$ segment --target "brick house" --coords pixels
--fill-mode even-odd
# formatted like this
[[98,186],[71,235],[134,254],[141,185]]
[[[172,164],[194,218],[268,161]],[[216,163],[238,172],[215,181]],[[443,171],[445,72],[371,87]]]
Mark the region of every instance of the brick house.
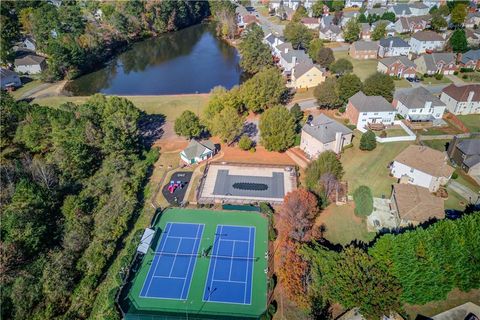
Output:
[[352,58],[357,59],[374,59],[377,57],[378,45],[378,41],[365,41],[361,40],[352,43],[349,48],[349,54]]
[[390,103],[384,98],[380,96],[367,96],[361,91],[360,91],[350,98],[346,108],[346,114],[351,123],[357,126],[358,129],[363,129],[370,124],[376,124],[380,123],[390,125],[394,123],[396,111]]
[[411,78],[415,77],[416,71],[416,64],[403,55],[398,57],[392,57],[384,58],[378,61],[377,67],[377,71],[386,74],[390,76],[396,76],[402,78]]
[[433,75],[436,74],[446,74],[444,75],[453,74],[457,70],[456,59],[454,53],[434,53],[430,54],[423,54],[414,61],[417,66],[417,71],[423,74]]
[[475,49],[477,50],[470,50],[464,53],[465,54],[460,54],[459,61],[459,63],[460,67],[465,68],[469,68],[475,70],[479,70],[480,68],[480,49]]

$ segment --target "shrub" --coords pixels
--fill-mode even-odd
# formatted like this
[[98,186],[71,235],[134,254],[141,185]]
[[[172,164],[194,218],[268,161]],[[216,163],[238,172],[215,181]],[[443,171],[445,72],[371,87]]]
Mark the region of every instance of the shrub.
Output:
[[458,173],[456,172],[454,172],[451,177],[453,179],[457,179],[458,177]]
[[346,106],[343,106],[339,108],[338,111],[343,114],[346,110]]
[[251,149],[253,144],[252,140],[246,135],[242,135],[242,136],[240,139],[238,144],[239,148],[246,151]]
[[460,71],[463,73],[468,73],[473,72],[475,71],[471,68],[460,68]]
[[373,131],[369,130],[363,134],[362,135],[359,146],[360,150],[365,150],[370,151],[375,149],[376,147],[376,137]]
[[458,75],[459,72],[458,71],[454,71],[454,75]]
[[462,79],[468,79],[468,77],[465,73],[463,76],[462,74]]
[[382,138],[386,138],[387,137],[387,133],[384,129],[383,132],[382,130],[379,136]]
[[355,214],[359,215],[360,216],[367,216],[371,214],[373,210],[373,197],[370,188],[367,186],[360,186],[354,191],[353,196],[354,201],[355,205]]
[[438,74],[435,75],[435,79],[438,80],[439,80],[443,79],[443,74],[438,73]]

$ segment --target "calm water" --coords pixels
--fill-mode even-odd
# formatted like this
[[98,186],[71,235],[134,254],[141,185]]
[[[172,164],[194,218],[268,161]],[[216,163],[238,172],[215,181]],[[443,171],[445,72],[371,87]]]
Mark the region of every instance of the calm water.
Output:
[[125,95],[155,95],[162,94],[203,93],[209,92],[214,86],[221,85],[228,89],[241,82],[242,71],[239,65],[239,56],[235,48],[216,38],[213,24],[201,24],[176,32],[133,44],[131,48],[114,59],[105,67],[99,70],[81,77],[71,82],[66,89],[76,95],[87,95],[98,93]]

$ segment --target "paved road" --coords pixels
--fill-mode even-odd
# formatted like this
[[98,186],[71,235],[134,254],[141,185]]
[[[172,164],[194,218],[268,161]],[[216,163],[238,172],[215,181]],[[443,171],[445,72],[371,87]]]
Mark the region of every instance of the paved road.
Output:
[[290,104],[286,107],[290,109],[295,103],[297,103],[299,104],[302,111],[304,111],[308,109],[315,108],[319,107],[319,106],[316,99],[312,98],[313,99],[307,99],[290,103]]
[[459,194],[471,203],[476,204],[480,204],[480,199],[479,195],[467,187],[451,179],[448,185],[451,189]]
[[271,21],[266,17],[262,15],[257,11],[254,13],[258,14],[258,18],[260,22],[262,28],[266,36],[270,33],[271,33],[278,37],[282,37],[285,26],[280,24],[275,23]]

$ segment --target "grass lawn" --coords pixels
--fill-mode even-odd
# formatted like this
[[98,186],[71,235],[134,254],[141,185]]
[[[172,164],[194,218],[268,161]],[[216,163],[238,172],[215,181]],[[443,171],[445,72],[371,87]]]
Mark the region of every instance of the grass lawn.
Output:
[[[476,72],[469,72],[465,73],[459,72],[456,76],[460,79],[465,82],[471,82],[476,83],[480,82],[480,73]],[[466,76],[465,78],[463,77]]]
[[455,181],[469,188],[473,191],[477,193],[480,192],[480,187],[476,181],[459,168],[458,167],[455,171],[458,175],[457,179],[455,179]]
[[361,60],[353,59],[349,56],[347,51],[334,51],[334,55],[336,60],[341,59],[339,58],[344,58],[348,60],[352,63],[353,67],[353,73],[355,74],[363,81],[370,75],[375,73],[377,69],[377,59]]
[[389,176],[389,171],[388,166],[398,154],[414,142],[403,142],[377,143],[377,147],[371,151],[362,151],[358,148],[361,134],[358,130],[354,131],[353,147],[345,150],[341,157],[341,161],[345,171],[344,180],[348,181],[349,187],[349,194],[353,194],[354,190],[361,185],[366,185],[370,187],[374,196],[379,197],[382,195],[389,196],[391,192],[391,185],[395,183],[396,179]]
[[[384,130],[386,133],[387,134],[386,137],[391,137],[406,136],[408,135],[403,128],[399,127],[394,127],[396,128],[392,128]],[[382,132],[383,131],[374,131],[374,132],[376,136],[380,136]]]
[[455,289],[450,292],[445,300],[430,302],[426,304],[422,305],[410,305],[406,304],[404,307],[410,319],[421,319],[416,316],[421,315],[425,317],[430,317],[445,311],[452,308],[463,304],[467,302],[471,302],[478,303],[480,300],[480,290],[476,289],[472,290],[468,292],[463,292],[457,289]]
[[323,224],[326,230],[324,233],[324,237],[332,243],[345,245],[354,240],[359,240],[365,242],[372,241],[376,233],[371,233],[367,232],[366,221],[354,214],[353,202],[348,203],[350,204],[339,206],[333,204],[326,208],[320,215],[317,222]]
[[[420,82],[427,85],[434,85],[445,84],[449,84],[453,82],[448,78],[444,76],[442,79],[438,80],[433,76],[434,77],[424,77],[424,80]],[[421,78],[422,75],[418,74],[417,73],[417,77]]]
[[424,144],[424,145],[442,152],[446,151],[447,147],[447,144],[451,141],[447,139],[441,139],[439,140],[426,140],[421,142]]
[[[163,114],[167,120],[172,121],[180,115],[184,110],[190,110],[198,114],[202,114],[203,110],[206,106],[208,102],[208,94],[189,94],[187,95],[170,95],[148,96],[125,96],[139,108],[149,114]],[[66,96],[55,96],[36,99],[32,102],[43,105],[54,106],[58,106],[66,102],[72,102],[78,104],[85,102],[90,97],[86,96],[64,97]]]
[[411,85],[406,79],[402,78],[403,79],[395,80],[394,81],[395,87],[398,88],[409,88],[413,87]]
[[292,102],[308,99],[310,99],[314,98],[314,92],[315,88],[310,88],[309,90],[300,92],[301,91],[297,91],[294,96],[292,100]]
[[450,209],[462,211],[465,209],[465,204],[468,202],[464,198],[454,191],[451,188],[447,187],[448,194],[448,198],[444,203],[445,210],[446,209]]
[[439,135],[458,134],[463,133],[460,129],[455,126],[448,121],[446,121],[449,126],[443,127],[433,127],[425,129],[417,130],[416,131],[417,134],[422,135],[432,136],[433,135]]
[[44,83],[43,82],[39,80],[33,80],[25,84],[21,87],[12,92],[11,94],[14,99],[19,99],[24,94],[28,91],[31,90],[40,85]]
[[471,132],[480,132],[480,114],[472,114],[470,115],[459,115],[457,116],[470,131]]

